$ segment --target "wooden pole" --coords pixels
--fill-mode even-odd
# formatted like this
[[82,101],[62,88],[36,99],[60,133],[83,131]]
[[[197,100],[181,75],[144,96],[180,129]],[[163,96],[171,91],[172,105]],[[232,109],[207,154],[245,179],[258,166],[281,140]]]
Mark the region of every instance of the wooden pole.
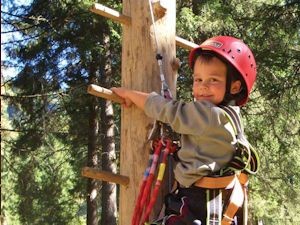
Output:
[[[131,23],[131,17],[127,16],[124,15],[115,10],[98,3],[94,3],[90,10],[95,13],[102,16],[109,18],[116,22],[118,22],[124,25],[130,25]],[[184,39],[178,36],[175,37],[176,41],[176,45],[185,49],[190,50],[198,46],[198,45],[194,43]],[[169,2],[168,1],[164,1],[164,3],[163,7],[158,7],[159,3],[162,3],[158,0],[152,1],[154,1],[154,5],[153,5],[155,12],[156,16],[162,17],[166,12],[165,8],[166,9]]]
[[[156,91],[159,93],[161,85],[159,75],[159,68],[155,58],[157,49],[163,57],[163,68],[166,79],[173,93],[175,93],[176,71],[172,70],[171,64],[174,60],[175,56],[175,34],[176,4],[175,0],[168,1],[165,15],[161,18],[156,20],[155,24],[158,46],[156,46],[154,32],[147,0],[141,0],[135,1],[123,0],[123,14],[131,17],[131,24],[128,26],[123,26],[122,61],[122,86],[133,89],[147,92]],[[120,212],[119,225],[130,225],[135,203],[139,190],[145,168],[147,164],[149,152],[149,144],[147,140],[148,135],[153,123],[153,119],[147,118],[143,112],[135,107],[128,109],[122,109],[121,118],[121,158],[120,173],[130,177],[130,185],[127,187],[120,186]],[[156,208],[154,214],[157,214],[158,210]]]

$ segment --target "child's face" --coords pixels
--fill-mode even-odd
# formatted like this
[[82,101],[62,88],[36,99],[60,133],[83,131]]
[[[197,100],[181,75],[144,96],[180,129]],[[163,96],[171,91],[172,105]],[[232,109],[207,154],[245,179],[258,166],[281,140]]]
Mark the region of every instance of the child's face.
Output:
[[201,60],[201,57],[198,57],[195,62],[194,68],[193,83],[193,94],[194,98],[198,101],[205,100],[209,101],[217,105],[222,102],[225,95],[226,87],[226,76],[227,70],[226,66],[222,61],[215,57],[214,57],[209,61],[205,61]]

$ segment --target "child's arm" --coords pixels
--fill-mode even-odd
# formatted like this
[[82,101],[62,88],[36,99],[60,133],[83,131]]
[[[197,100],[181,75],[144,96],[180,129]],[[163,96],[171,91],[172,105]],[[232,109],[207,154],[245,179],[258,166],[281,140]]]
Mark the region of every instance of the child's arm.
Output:
[[142,110],[144,110],[145,103],[147,98],[149,95],[149,93],[142,92],[128,89],[122,87],[118,88],[114,87],[115,88],[111,88],[111,90],[125,100],[125,105],[126,107],[130,107],[132,104],[132,103]]

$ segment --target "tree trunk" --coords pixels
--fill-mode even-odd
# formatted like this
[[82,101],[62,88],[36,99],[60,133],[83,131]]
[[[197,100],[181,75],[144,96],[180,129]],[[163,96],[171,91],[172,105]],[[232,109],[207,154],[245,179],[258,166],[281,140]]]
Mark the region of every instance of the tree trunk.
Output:
[[[89,129],[88,151],[88,161],[87,166],[92,168],[96,168],[98,165],[97,146],[98,124],[97,113],[98,115],[98,107],[96,103],[96,99],[97,98],[93,97],[90,107]],[[88,179],[87,184],[87,225],[98,225],[97,210],[97,200],[98,190],[97,181],[93,179]]]
[[[115,127],[113,115],[114,116],[113,108],[111,101],[106,101],[102,99],[101,102],[101,119],[100,133],[102,149],[102,170],[114,173],[118,172],[117,171],[116,158],[114,132],[114,127]],[[117,223],[116,219],[117,209],[117,190],[116,184],[106,182],[102,182],[102,190],[101,201],[102,199],[101,224],[104,225],[116,225]],[[111,56],[109,48],[110,46],[110,39],[108,35],[104,35],[104,40],[105,56],[102,64],[104,69],[103,75],[100,79],[100,85],[108,88],[111,87],[112,74],[111,67]]]
[[[115,148],[114,133],[114,129],[113,110],[111,101],[106,101],[102,100],[104,103],[102,108],[101,106],[101,136],[103,136],[102,143],[102,170],[117,173],[116,158]],[[117,204],[116,189],[116,184],[106,182],[102,181],[102,202],[101,225],[116,225]]]
[[[87,166],[93,168],[98,168],[98,153],[97,149],[98,143],[99,122],[98,120],[99,116],[99,112],[98,99],[95,97],[90,97],[89,108],[89,115],[88,148],[88,153]],[[97,180],[93,179],[88,179],[87,184],[87,225],[98,225],[97,207],[98,187],[99,186]],[[95,83],[96,79],[96,70],[94,61],[91,61],[89,83]]]
[[[155,58],[157,49],[163,57],[163,68],[166,79],[174,94],[175,90],[175,78],[176,74],[171,67],[171,63],[175,56],[175,0],[168,1],[166,13],[164,17],[156,20],[156,31],[158,46],[156,46],[154,32],[149,9],[148,1],[128,1],[123,1],[123,14],[131,17],[131,24],[127,26],[123,25],[122,48],[122,86],[133,89],[147,92],[156,91],[160,94],[160,87],[161,87],[158,64]],[[130,180],[129,187],[120,187],[120,225],[127,225],[131,223],[131,219],[145,168],[146,168],[149,154],[149,144],[147,141],[148,134],[153,124],[153,120],[146,117],[144,113],[135,107],[128,109],[122,109],[121,118],[121,160],[120,171],[122,175],[129,176]],[[159,212],[157,208],[154,213]]]

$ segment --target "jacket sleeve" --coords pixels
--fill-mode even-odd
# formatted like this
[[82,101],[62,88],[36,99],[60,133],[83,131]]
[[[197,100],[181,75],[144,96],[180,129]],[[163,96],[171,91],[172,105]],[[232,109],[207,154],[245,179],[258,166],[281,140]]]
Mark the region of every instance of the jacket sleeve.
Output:
[[188,102],[168,100],[157,94],[158,93],[153,92],[149,96],[146,101],[145,106],[145,111],[146,115],[162,122],[167,123],[171,126],[174,131],[183,134],[187,134],[200,135],[206,130],[207,126],[218,126],[222,123],[224,123],[225,116],[220,109],[211,103],[206,101],[200,102]]

